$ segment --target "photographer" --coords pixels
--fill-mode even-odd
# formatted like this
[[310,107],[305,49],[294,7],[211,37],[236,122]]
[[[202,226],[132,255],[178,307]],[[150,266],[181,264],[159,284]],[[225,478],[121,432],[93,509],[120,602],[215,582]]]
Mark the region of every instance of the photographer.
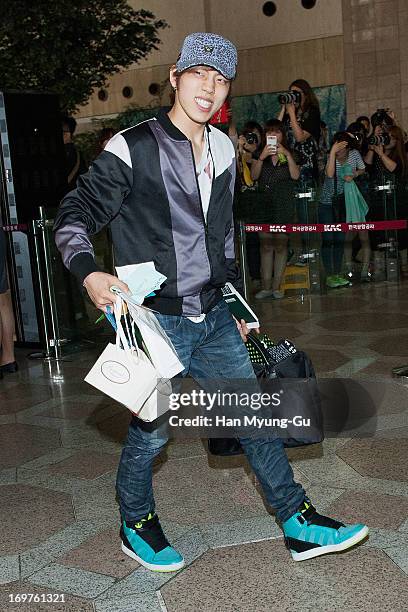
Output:
[[[290,92],[295,95],[289,101],[285,103],[285,98],[288,98],[287,94],[280,95],[279,100],[282,104],[281,110],[278,117],[284,124],[287,134],[290,147],[299,154],[301,163],[301,171],[300,180],[310,183],[310,181],[317,182],[318,178],[318,145],[320,137],[321,123],[319,103],[316,96],[308,82],[303,79],[298,79],[293,81],[289,88]],[[306,222],[306,219],[299,219],[300,222]]]
[[[319,181],[319,163],[318,156],[321,127],[321,121],[319,103],[309,83],[303,79],[297,79],[290,84],[289,92],[278,97],[282,106],[278,118],[282,120],[287,134],[289,146],[298,156],[300,171],[299,188],[303,192],[316,187]],[[306,198],[298,198],[296,204],[296,215],[298,223],[307,224],[311,221],[310,201]],[[302,233],[301,237],[302,253],[306,253],[309,249],[309,234]],[[304,261],[301,256],[295,265],[304,265]]]
[[[319,209],[319,222],[325,224],[336,223],[347,219],[339,219],[339,208],[343,207],[345,213],[344,192],[345,182],[352,182],[358,176],[365,172],[365,166],[360,154],[356,149],[356,142],[353,136],[346,132],[339,132],[334,135],[326,169],[326,176],[321,193]],[[348,285],[349,281],[341,274],[344,249],[344,234],[340,232],[323,232],[322,237],[322,245],[321,250],[323,263],[326,271],[326,284],[330,289]],[[368,270],[370,258],[370,250],[367,231],[358,232],[362,244],[363,254],[363,268],[362,277],[368,276]],[[354,234],[347,235],[347,256],[351,261],[351,244]]]
[[66,161],[65,168],[67,179],[67,190],[69,191],[75,188],[79,176],[87,171],[87,166],[80,151],[76,146],[73,139],[77,124],[76,120],[72,117],[68,116],[62,116],[62,125],[63,139]]
[[[234,215],[236,220],[243,220],[247,222],[257,222],[256,213],[258,200],[257,187],[256,183],[251,176],[251,169],[254,157],[258,156],[264,145],[264,135],[263,128],[256,121],[249,121],[244,126],[242,134],[238,137],[237,132],[235,138],[237,171],[236,176],[234,206]],[[246,236],[246,249],[249,273],[253,286],[256,291],[260,285],[260,245],[258,233],[248,233]],[[234,138],[231,138],[231,133],[229,133],[230,138],[234,143]]]
[[[374,125],[374,136],[370,140],[369,150],[365,158],[370,175],[372,187],[370,191],[370,220],[399,219],[406,219],[408,206],[406,188],[408,164],[404,143],[404,134],[400,127],[393,125],[389,126],[385,122]],[[377,250],[379,244],[383,243],[386,237],[385,232],[371,232],[372,249]],[[408,244],[407,230],[398,230],[398,247],[400,251],[406,251]],[[377,187],[386,184],[389,181],[392,185],[391,196],[385,191],[378,191]],[[406,252],[404,252],[403,272],[407,272]],[[374,122],[379,118],[377,114],[373,114]]]
[[379,124],[374,127],[374,134],[377,138],[369,145],[369,149],[365,157],[365,161],[372,175],[380,179],[385,178],[385,180],[392,175],[399,177],[406,174],[407,166],[407,158],[404,145],[404,136],[402,130],[397,126],[386,126]]
[[[250,170],[254,157],[261,151],[265,144],[264,131],[260,124],[254,121],[250,121],[245,124],[241,135],[238,137],[237,146],[237,151],[236,155],[237,159],[237,173],[241,181],[241,186],[251,187],[253,183]],[[248,167],[249,172],[245,171]]]
[[[258,180],[259,204],[263,206],[263,213],[265,222],[275,224],[284,224],[293,222],[295,209],[295,196],[294,181],[299,180],[300,170],[289,148],[283,125],[281,121],[274,119],[267,122],[265,126],[266,143],[258,158],[253,160],[251,170],[252,180]],[[288,238],[286,234],[260,233],[262,289],[254,296],[258,299],[269,297],[280,299],[284,297],[283,292],[279,289],[287,260],[287,248]],[[270,137],[275,140],[275,144],[267,143]]]

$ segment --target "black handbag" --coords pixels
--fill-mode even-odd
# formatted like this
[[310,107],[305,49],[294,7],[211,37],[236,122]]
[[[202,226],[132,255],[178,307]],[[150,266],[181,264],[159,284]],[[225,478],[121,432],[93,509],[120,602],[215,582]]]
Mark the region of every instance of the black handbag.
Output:
[[241,444],[237,438],[208,438],[208,449],[211,454],[217,456],[233,456],[243,454],[243,450]]
[[[284,447],[291,447],[302,446],[319,443],[324,439],[320,396],[312,362],[305,352],[296,350],[285,359],[277,363],[273,359],[269,350],[276,345],[272,341],[266,334],[260,337],[250,334],[247,339],[246,346],[256,375],[262,388],[262,381],[272,379],[302,379],[307,380],[307,385],[304,389],[305,396],[297,394],[297,401],[302,402],[308,402],[308,406],[312,408],[314,420],[318,425],[313,434],[306,439],[290,437],[283,439]],[[243,450],[237,438],[209,438],[208,443],[208,450],[212,455],[228,456],[242,454]],[[278,341],[278,345],[286,341]]]

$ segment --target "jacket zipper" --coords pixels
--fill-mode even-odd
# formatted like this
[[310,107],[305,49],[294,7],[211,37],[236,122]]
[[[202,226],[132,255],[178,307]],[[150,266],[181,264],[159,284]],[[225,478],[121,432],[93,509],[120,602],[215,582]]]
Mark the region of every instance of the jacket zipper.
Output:
[[200,189],[196,171],[196,165],[195,161],[193,148],[192,143],[193,142],[189,141],[193,161],[195,180],[196,180],[196,184],[199,197],[201,214],[204,227],[205,227],[205,232],[207,236],[207,224],[204,213],[203,208]]
[[[197,190],[198,191],[200,206],[201,213],[205,234],[205,240],[206,250],[210,271],[210,281],[213,274],[211,261],[209,253],[208,240],[208,226],[205,217],[203,208],[200,188],[196,171],[196,166],[193,149],[192,142],[189,140],[193,164]],[[209,134],[208,136],[208,149],[212,160],[213,168],[212,183],[211,190],[211,194],[213,186],[215,170],[214,163],[209,140]],[[204,307],[201,294],[201,293],[200,294],[200,301],[203,311]],[[207,212],[208,215],[209,208]]]

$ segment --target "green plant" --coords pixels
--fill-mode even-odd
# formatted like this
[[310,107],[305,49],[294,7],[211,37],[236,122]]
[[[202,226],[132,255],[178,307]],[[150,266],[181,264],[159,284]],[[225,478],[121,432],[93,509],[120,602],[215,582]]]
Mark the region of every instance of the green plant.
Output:
[[144,10],[135,10],[124,0],[35,0],[15,0],[11,2],[3,2],[0,24],[0,52],[1,58],[0,87],[4,89],[28,89],[40,91],[52,91],[60,95],[62,109],[70,114],[80,105],[85,103],[95,88],[102,88],[106,83],[107,77],[141,60],[159,45],[158,31],[168,26],[165,21],[157,19],[151,12]]

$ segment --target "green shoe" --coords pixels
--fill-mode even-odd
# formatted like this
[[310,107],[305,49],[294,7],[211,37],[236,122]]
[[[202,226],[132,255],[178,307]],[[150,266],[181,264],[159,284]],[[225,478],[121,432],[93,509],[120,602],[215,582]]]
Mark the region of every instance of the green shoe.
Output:
[[330,288],[335,288],[339,286],[338,280],[336,276],[332,275],[333,276],[328,276],[326,279],[326,286]]
[[338,287],[350,285],[350,280],[347,279],[340,275],[336,275],[334,278],[336,279],[337,285]]

